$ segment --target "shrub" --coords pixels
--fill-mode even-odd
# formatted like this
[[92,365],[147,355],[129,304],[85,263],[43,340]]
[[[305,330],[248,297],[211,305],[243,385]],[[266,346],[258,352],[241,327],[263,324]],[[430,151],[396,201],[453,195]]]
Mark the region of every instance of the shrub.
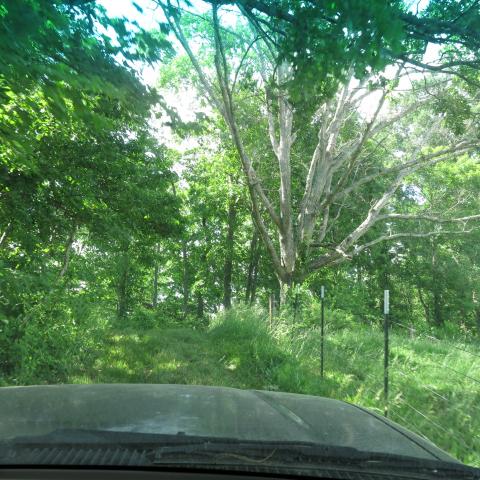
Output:
[[156,311],[145,308],[139,305],[135,310],[133,314],[129,315],[126,319],[124,319],[122,327],[133,328],[140,330],[147,330],[162,326],[161,318]]
[[7,338],[11,368],[12,383],[21,384],[56,383],[66,381],[71,371],[83,371],[93,362],[95,357],[100,354],[107,324],[104,313],[96,311],[93,307],[88,308],[83,301],[80,309],[74,298],[63,302],[50,297],[45,303],[34,306],[22,317],[17,320],[17,329],[10,332],[10,338]]

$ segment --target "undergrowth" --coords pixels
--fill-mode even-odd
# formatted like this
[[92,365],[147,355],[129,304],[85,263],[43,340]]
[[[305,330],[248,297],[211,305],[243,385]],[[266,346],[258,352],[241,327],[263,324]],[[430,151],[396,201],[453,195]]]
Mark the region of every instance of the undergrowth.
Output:
[[[106,331],[97,346],[96,354],[71,367],[65,381],[72,383],[163,383],[196,384],[302,393],[331,397],[363,405],[384,414],[383,382],[383,330],[376,324],[360,324],[341,312],[327,312],[325,340],[325,376],[320,377],[320,345],[319,312],[315,310],[294,322],[287,314],[270,322],[264,310],[240,306],[217,314],[204,329],[165,324],[161,327],[141,329],[137,326]],[[467,464],[480,465],[480,346],[474,341],[434,340],[424,336],[409,336],[406,330],[398,328],[391,331],[390,386],[388,413],[390,418],[425,437]],[[24,379],[23,383],[45,383],[29,373]],[[148,321],[145,327],[152,327]]]

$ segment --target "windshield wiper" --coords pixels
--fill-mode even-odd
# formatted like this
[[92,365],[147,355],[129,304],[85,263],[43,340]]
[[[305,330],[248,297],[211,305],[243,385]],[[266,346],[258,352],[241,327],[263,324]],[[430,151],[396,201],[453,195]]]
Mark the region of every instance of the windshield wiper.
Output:
[[423,473],[440,477],[444,477],[480,479],[480,470],[469,466],[432,459],[433,460],[390,454],[365,452],[349,447],[327,446],[307,443],[289,442],[247,442],[239,441],[235,443],[212,440],[199,444],[190,444],[160,447],[156,449],[152,463],[157,465],[190,464],[194,463],[198,466],[221,466],[244,465],[285,467],[297,469],[312,469],[329,467],[339,469],[346,467],[371,471],[400,471],[415,474]]
[[19,437],[0,444],[0,464],[2,460],[2,451],[17,451],[17,458],[21,460],[21,452],[32,448],[69,449],[95,449],[112,450],[120,448],[126,451],[142,449],[144,453],[140,466],[166,466],[174,468],[191,467],[207,469],[212,468],[228,469],[234,467],[267,471],[272,468],[308,472],[317,469],[353,470],[367,472],[403,472],[415,475],[423,474],[429,477],[436,477],[480,480],[480,470],[460,464],[449,462],[382,453],[365,452],[351,447],[324,445],[307,442],[295,442],[283,441],[279,442],[251,441],[223,438],[193,436],[182,434],[164,434],[102,430],[58,430],[42,436]]

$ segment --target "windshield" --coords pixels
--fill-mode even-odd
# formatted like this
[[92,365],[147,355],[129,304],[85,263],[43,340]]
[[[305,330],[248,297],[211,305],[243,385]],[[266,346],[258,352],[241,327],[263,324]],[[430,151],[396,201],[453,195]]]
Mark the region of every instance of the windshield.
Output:
[[262,467],[326,465],[372,469],[372,457],[380,470],[410,465],[413,473],[480,465],[480,4],[476,1],[412,0],[369,1],[259,0],[0,0],[0,464],[62,464],[63,455],[50,456],[44,448],[74,448],[78,464],[90,447],[148,444],[143,464],[208,465],[220,454],[224,465],[267,458]]

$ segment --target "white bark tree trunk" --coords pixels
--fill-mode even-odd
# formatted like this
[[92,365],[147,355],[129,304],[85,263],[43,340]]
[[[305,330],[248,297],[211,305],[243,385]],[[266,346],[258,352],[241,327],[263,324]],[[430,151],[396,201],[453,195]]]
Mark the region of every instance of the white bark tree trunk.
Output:
[[[178,16],[164,7],[164,12],[174,32],[190,58],[210,103],[224,118],[241,161],[250,195],[254,221],[260,237],[267,249],[280,284],[281,296],[296,282],[300,282],[315,270],[347,260],[353,255],[381,241],[407,236],[426,236],[438,234],[438,229],[431,232],[404,232],[381,236],[362,244],[358,242],[379,222],[401,220],[385,212],[407,176],[421,168],[469,151],[480,144],[472,124],[464,136],[443,149],[424,155],[421,148],[428,142],[431,130],[418,140],[418,149],[373,173],[366,172],[362,175],[365,147],[369,142],[376,141],[385,130],[430,102],[433,98],[428,88],[418,93],[416,100],[382,119],[384,105],[392,90],[391,86],[404,74],[404,65],[400,66],[394,79],[389,83],[384,83],[373,89],[379,96],[376,106],[356,137],[348,140],[342,139],[342,131],[350,117],[358,112],[359,107],[372,93],[367,81],[357,82],[349,81],[341,87],[335,97],[317,106],[312,123],[318,126],[316,145],[308,160],[303,194],[298,203],[298,211],[293,212],[294,200],[292,196],[292,150],[295,140],[294,126],[297,113],[289,100],[287,84],[294,77],[290,66],[286,61],[268,66],[272,59],[273,44],[259,31],[246,50],[247,55],[256,41],[263,41],[269,54],[263,55],[261,47],[256,49],[265,90],[265,109],[268,125],[268,136],[278,164],[279,188],[278,206],[268,195],[262,179],[256,171],[238,125],[234,89],[242,62],[235,73],[231,74],[224,47],[218,11],[220,7],[216,3],[212,7],[214,39],[216,82],[210,80],[190,47],[181,27]],[[344,237],[327,246],[324,241],[341,215],[343,207],[337,204],[382,175],[387,185],[384,192],[376,199],[372,199],[365,218]],[[468,223],[478,218],[474,215],[463,221],[458,232],[466,232]],[[403,215],[401,221],[419,218],[414,216]],[[446,218],[439,221],[455,223],[458,219]],[[321,252],[315,255],[314,249],[319,247]],[[445,86],[444,79],[437,84]],[[305,158],[305,152],[296,152]],[[332,215],[332,207],[337,210]]]

